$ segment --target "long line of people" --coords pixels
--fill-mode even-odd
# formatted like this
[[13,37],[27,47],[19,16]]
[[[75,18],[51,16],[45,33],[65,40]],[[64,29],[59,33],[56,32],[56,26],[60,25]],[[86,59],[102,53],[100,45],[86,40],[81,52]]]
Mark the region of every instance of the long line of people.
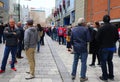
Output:
[[[88,79],[86,75],[87,69],[87,60],[88,54],[92,54],[92,61],[89,66],[95,66],[96,56],[98,60],[98,65],[100,66],[102,70],[102,74],[99,78],[104,81],[108,81],[108,79],[113,80],[114,80],[114,73],[113,60],[112,62],[114,52],[116,52],[116,42],[119,40],[120,36],[119,38],[120,33],[120,29],[116,29],[118,28],[114,25],[110,23],[110,17],[109,15],[105,15],[104,17],[103,15],[103,25],[99,25],[101,24],[99,22],[89,23],[86,24],[84,19],[82,18],[81,17],[78,21],[78,25],[74,27],[69,26],[66,28],[65,26],[53,27],[52,29],[50,28],[49,27],[50,33],[49,33],[53,40],[56,40],[61,46],[61,42],[63,45],[67,43],[66,47],[68,48],[68,52],[69,51],[73,50],[74,52],[74,57],[73,61],[72,72],[71,74],[73,81],[76,77],[77,67],[79,59],[81,59],[81,65],[80,80],[83,81],[87,81]],[[118,56],[120,56],[120,48],[119,46],[118,52]],[[89,51],[88,48],[88,41],[89,43]],[[119,32],[119,36],[118,34]],[[64,35],[65,33],[65,37]]]

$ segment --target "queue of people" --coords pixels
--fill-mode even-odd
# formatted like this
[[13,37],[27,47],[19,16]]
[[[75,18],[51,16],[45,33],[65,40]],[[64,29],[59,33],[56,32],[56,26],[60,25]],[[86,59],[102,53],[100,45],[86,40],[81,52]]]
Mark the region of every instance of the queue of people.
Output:
[[[102,74],[99,78],[104,81],[105,81],[109,80],[107,79],[114,80],[114,71],[113,60],[112,62],[114,52],[116,52],[116,43],[119,39],[119,35],[118,34],[120,30],[115,27],[115,25],[111,24],[110,21],[111,20],[109,15],[105,15],[103,18],[103,25],[99,25],[101,24],[98,22],[90,23],[86,24],[85,20],[82,18],[81,17],[78,21],[78,23],[75,27],[69,26],[68,25],[67,30],[65,26],[54,27],[53,29],[49,28],[50,31],[48,31],[50,35],[49,36],[53,37],[53,40],[57,40],[60,45],[62,44],[64,45],[65,43],[64,38],[66,39],[66,43],[67,43],[66,47],[68,48],[68,51],[74,51],[74,57],[73,61],[72,70],[71,76],[73,80],[76,78],[77,67],[79,59],[81,60],[81,65],[80,80],[83,81],[87,81],[88,79],[87,75],[86,77],[87,67],[87,62],[88,54],[92,54],[92,62],[88,65],[91,66],[95,66],[96,62],[96,57],[98,61],[97,65],[99,65],[100,66],[102,70]],[[58,35],[55,38],[54,34]],[[118,54],[119,54],[120,49],[119,47]],[[88,42],[89,44],[89,50],[88,47]],[[63,35],[66,33],[66,36]],[[66,29],[66,31],[63,30]],[[56,32],[55,30],[56,28]]]

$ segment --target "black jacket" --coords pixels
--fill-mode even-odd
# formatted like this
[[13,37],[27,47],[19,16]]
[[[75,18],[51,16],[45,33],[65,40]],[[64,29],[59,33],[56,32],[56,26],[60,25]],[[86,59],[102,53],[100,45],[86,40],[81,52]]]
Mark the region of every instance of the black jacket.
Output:
[[[10,27],[6,27],[4,31],[5,38],[6,42],[6,46],[11,46],[9,47],[16,46],[17,46],[19,35],[20,33],[18,29],[16,28],[15,27],[12,31]],[[14,34],[15,31],[16,34]]]
[[98,42],[100,46],[100,48],[106,48],[115,47],[115,44],[116,42],[119,38],[118,32],[116,27],[113,25],[109,23],[105,23],[98,31],[97,36],[96,34],[96,39]]

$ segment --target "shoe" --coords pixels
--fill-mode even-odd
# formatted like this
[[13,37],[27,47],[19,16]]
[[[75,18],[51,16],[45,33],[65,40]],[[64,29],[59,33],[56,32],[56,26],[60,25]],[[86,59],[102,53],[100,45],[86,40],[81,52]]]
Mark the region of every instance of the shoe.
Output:
[[114,77],[109,77],[108,75],[108,79],[114,81]]
[[22,57],[16,57],[19,59],[23,59],[25,57],[20,56]]
[[81,76],[80,81],[87,81],[89,79],[87,77],[83,78]]
[[0,74],[6,72],[4,70],[0,70]]
[[107,82],[108,82],[108,80],[103,78],[101,75],[100,78],[99,76],[100,80]]
[[73,76],[72,74],[71,79],[74,80],[75,80],[76,76]]
[[95,66],[95,64],[91,64],[88,66]]
[[18,70],[14,67],[15,68],[11,68],[11,70],[16,71]]
[[[13,61],[9,61],[9,64],[13,63],[11,62]],[[17,64],[17,61],[15,61],[15,64]]]
[[25,72],[28,74],[30,74],[30,72]]
[[29,80],[35,78],[34,76],[30,74],[29,76],[24,79]]

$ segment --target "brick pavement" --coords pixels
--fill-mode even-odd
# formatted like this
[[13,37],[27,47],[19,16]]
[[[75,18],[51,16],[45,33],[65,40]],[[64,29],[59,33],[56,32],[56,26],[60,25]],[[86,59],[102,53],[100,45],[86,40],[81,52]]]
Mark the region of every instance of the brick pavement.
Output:
[[[9,64],[7,64],[7,68],[5,73],[1,74],[0,75],[0,82],[64,82],[61,80],[65,79],[66,79],[66,82],[70,82],[70,75],[72,66],[73,58],[73,54],[71,54],[69,53],[64,45],[59,45],[57,42],[53,41],[48,37],[47,38],[46,36],[47,40],[45,38],[45,46],[41,46],[40,54],[36,52],[36,70],[35,74],[36,78],[31,80],[25,80],[25,78],[27,74],[25,72],[29,70],[28,63],[25,54],[23,50],[22,55],[25,57],[22,59],[18,59],[18,63],[16,64],[17,72],[11,71],[10,68]],[[101,68],[99,66],[93,67],[95,68],[87,66],[89,67],[88,68],[87,75],[89,80],[85,82],[103,82],[98,78],[101,74]],[[120,80],[119,75],[120,77],[120,71],[119,73],[120,68],[119,63],[120,59],[115,53],[114,57],[114,61],[115,71],[115,81],[108,81],[111,82],[120,82]],[[0,66],[1,64],[2,57],[3,55],[4,45],[2,44],[0,44]],[[80,64],[79,62],[78,68],[77,77],[75,81],[72,82],[80,82],[79,78]],[[89,55],[88,58],[88,65],[91,63],[91,55]],[[56,55],[51,52],[54,51],[56,52]],[[60,65],[64,67],[57,66],[59,65],[57,64],[62,64]],[[53,50],[49,49],[51,48],[55,49]],[[12,59],[10,58],[10,56],[8,60]],[[50,47],[51,46],[53,47]],[[65,69],[62,69],[63,68]],[[65,71],[66,70],[68,71]],[[62,79],[61,78],[62,76]]]

